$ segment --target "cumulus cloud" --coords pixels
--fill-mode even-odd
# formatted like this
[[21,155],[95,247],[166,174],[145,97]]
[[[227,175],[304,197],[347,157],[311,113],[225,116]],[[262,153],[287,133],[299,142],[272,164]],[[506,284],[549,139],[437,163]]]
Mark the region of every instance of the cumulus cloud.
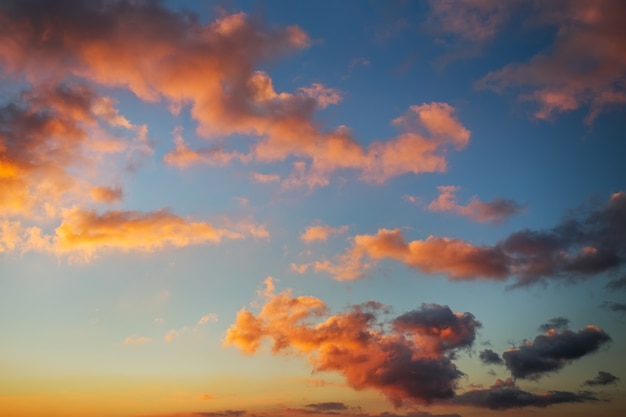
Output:
[[351,246],[333,262],[319,261],[313,264],[315,270],[329,273],[339,280],[353,280],[361,277],[381,260],[391,259],[426,273],[444,274],[450,279],[487,279],[503,281],[516,276],[516,285],[526,285],[549,279],[577,279],[594,276],[602,272],[619,270],[626,261],[626,193],[622,191],[615,194],[603,205],[581,210],[577,214],[569,216],[552,229],[536,230],[523,230],[512,234],[492,246],[478,245],[456,238],[430,236],[423,240],[407,241],[400,229],[380,229],[373,235],[357,235],[353,237]]
[[396,406],[406,403],[428,404],[435,400],[453,397],[457,381],[463,375],[453,362],[454,353],[457,349],[471,346],[480,323],[469,313],[454,313],[448,307],[434,304],[424,304],[418,309],[399,316],[388,325],[380,321],[379,316],[385,309],[383,305],[373,301],[353,306],[343,313],[331,314],[324,302],[317,298],[308,296],[293,296],[289,290],[275,294],[269,286],[264,292],[266,299],[259,313],[255,314],[244,308],[238,312],[236,321],[228,330],[225,336],[225,345],[234,345],[246,354],[253,354],[261,348],[263,340],[270,340],[272,354],[287,352],[306,355],[315,371],[334,371],[342,375],[349,386],[358,390],[369,388],[378,390]]
[[459,188],[455,186],[438,186],[439,193],[438,197],[427,206],[428,210],[435,211],[446,211],[453,212],[479,222],[487,222],[500,223],[511,216],[521,213],[525,207],[513,200],[507,199],[497,198],[490,202],[481,202],[477,197],[473,197],[467,205],[459,205],[455,195]]
[[615,384],[619,382],[620,378],[608,372],[602,371],[598,371],[598,374],[593,378],[585,381],[582,385],[585,386],[601,386]]
[[113,203],[119,201],[123,198],[123,192],[121,187],[113,187],[97,186],[92,188],[91,195],[94,201],[108,203]]
[[496,365],[500,365],[504,364],[504,362],[498,353],[497,353],[490,349],[485,349],[479,353],[479,358],[483,363],[487,364]]
[[306,228],[305,232],[300,235],[300,239],[305,242],[309,243],[315,241],[326,241],[330,235],[339,234],[345,233],[348,229],[348,226],[333,227],[326,225],[314,225]]
[[518,388],[510,378],[506,380],[497,380],[495,384],[487,389],[476,389],[467,391],[455,397],[450,403],[458,405],[486,408],[494,410],[503,410],[515,408],[532,407],[537,407],[544,408],[551,405],[563,403],[578,403],[598,400],[591,392],[583,391],[577,393],[564,391],[549,391],[537,394],[524,391]]
[[605,109],[626,104],[626,91],[624,87],[626,76],[626,45],[623,41],[626,34],[622,19],[626,12],[626,5],[618,0],[608,0],[593,2],[576,1],[566,2],[535,2],[527,20],[530,27],[553,27],[555,35],[554,42],[549,48],[536,54],[526,62],[512,63],[498,70],[491,71],[477,83],[478,87],[500,92],[516,87],[521,100],[535,102],[537,106],[534,116],[539,119],[550,119],[556,114],[587,107],[588,111],[585,121],[590,124]]
[[538,379],[545,374],[558,371],[571,362],[582,357],[597,351],[600,347],[611,341],[611,337],[603,330],[596,326],[590,325],[576,332],[566,329],[559,331],[551,328],[546,334],[537,336],[533,341],[527,341],[522,345],[505,351],[502,355],[505,364],[514,378],[529,379]]

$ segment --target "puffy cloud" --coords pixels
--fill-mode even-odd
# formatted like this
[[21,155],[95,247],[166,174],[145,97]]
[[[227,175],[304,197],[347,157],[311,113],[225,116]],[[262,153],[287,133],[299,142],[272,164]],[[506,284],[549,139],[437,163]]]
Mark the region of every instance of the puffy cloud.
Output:
[[56,228],[56,247],[59,252],[72,252],[81,254],[88,259],[98,251],[104,249],[134,250],[147,252],[156,250],[168,245],[178,247],[209,242],[216,243],[224,239],[241,239],[243,235],[228,230],[216,228],[205,222],[192,222],[164,210],[146,213],[134,211],[109,211],[99,214],[94,211],[75,208],[64,213],[63,220],[60,226]]
[[[54,217],[67,201],[80,201],[83,194],[91,192],[95,200],[109,202],[119,199],[121,192],[113,188],[90,186],[84,171],[97,169],[99,157],[104,153],[123,151],[139,145],[130,139],[112,139],[97,108],[105,98],[98,96],[86,86],[61,84],[45,85],[22,93],[17,97],[9,97],[8,104],[0,105],[0,205],[0,216],[19,216],[23,218]],[[124,130],[132,135],[140,128],[125,120]],[[109,111],[115,111],[112,102],[108,101]],[[116,142],[113,148],[102,144]]]
[[469,313],[462,314],[453,312],[447,307],[434,304],[423,304],[420,309],[409,312],[395,319],[390,328],[378,319],[379,314],[384,311],[384,306],[373,301],[350,307],[346,312],[331,315],[325,303],[315,297],[305,296],[293,296],[289,290],[276,294],[268,290],[264,292],[266,301],[257,315],[243,308],[238,314],[236,321],[228,330],[225,336],[225,345],[234,345],[246,354],[253,354],[259,350],[264,339],[270,339],[272,353],[291,352],[306,354],[315,371],[334,371],[343,375],[348,385],[358,390],[372,388],[381,392],[396,406],[400,406],[406,402],[426,404],[438,399],[450,398],[454,395],[457,380],[463,375],[453,362],[455,349],[470,346],[480,325]]
[[509,257],[500,247],[476,246],[459,239],[443,238],[431,236],[424,240],[406,242],[400,229],[379,229],[376,235],[358,235],[353,238],[353,245],[340,257],[338,264],[333,264],[327,261],[316,264],[316,270],[331,273],[337,280],[351,280],[361,277],[366,271],[374,266],[379,259],[392,259],[428,273],[443,273],[452,279],[465,279],[479,277],[503,280],[510,274]]
[[578,109],[584,106],[589,108],[585,122],[592,123],[599,113],[608,107],[626,104],[626,91],[623,86],[626,79],[626,45],[623,41],[626,35],[622,19],[626,12],[626,5],[618,0],[604,0],[595,2],[576,1],[564,2],[536,2],[528,20],[534,27],[546,25],[556,28],[554,42],[548,50],[540,52],[526,62],[510,64],[498,70],[490,72],[478,82],[477,86],[500,92],[508,88],[519,87],[521,99],[537,103],[536,118],[549,120],[554,114]]
[[313,225],[315,226],[310,226],[300,235],[300,239],[305,242],[309,243],[315,241],[326,241],[330,235],[336,234],[340,234],[344,233],[348,230],[348,226],[342,226],[334,228],[334,227],[326,225]]
[[124,345],[139,345],[147,343],[152,341],[152,339],[148,337],[144,337],[140,336],[141,337],[132,338],[134,337],[129,337],[124,340]]
[[622,191],[612,195],[608,202],[599,207],[593,207],[566,218],[558,225],[551,229],[537,230],[523,230],[512,234],[492,246],[478,246],[460,239],[430,236],[424,240],[406,241],[400,229],[379,229],[375,235],[357,235],[352,238],[352,245],[333,262],[321,261],[314,263],[315,270],[329,273],[339,280],[349,280],[360,278],[380,260],[390,259],[427,273],[446,274],[450,280],[483,278],[484,279],[505,280],[513,276],[517,278],[516,285],[526,285],[547,279],[576,279],[593,276],[602,272],[620,269],[626,261],[626,193]]
[[620,378],[608,372],[602,371],[598,371],[598,374],[593,378],[586,381],[581,385],[586,386],[601,386],[615,384],[619,382]]
[[439,196],[426,207],[432,211],[450,211],[480,222],[489,222],[499,223],[511,216],[518,214],[524,210],[524,206],[512,200],[507,199],[497,198],[490,202],[481,202],[477,197],[473,197],[467,205],[459,205],[456,199],[455,193],[459,190],[459,187],[453,186],[438,186]]
[[558,371],[571,362],[596,351],[603,345],[611,341],[610,336],[604,331],[596,326],[590,325],[576,332],[567,329],[560,331],[553,329],[549,330],[546,334],[537,336],[533,341],[528,341],[516,348],[510,349],[501,354],[506,366],[510,371],[513,377],[525,379],[537,379],[547,373]]
[[305,95],[313,98],[316,100],[318,107],[325,108],[329,105],[338,103],[342,100],[342,96],[338,90],[326,87],[319,83],[314,83],[309,87],[301,87],[299,90]]
[[591,392],[583,391],[577,393],[564,391],[549,391],[544,393],[536,394],[521,390],[517,387],[511,379],[504,380],[497,380],[495,384],[487,389],[480,389],[470,390],[458,395],[450,402],[454,404],[476,407],[486,408],[494,410],[504,410],[513,408],[534,407],[539,407],[544,408],[551,405],[563,403],[578,403],[592,401],[598,401]]
[[500,355],[490,349],[485,349],[479,353],[479,358],[483,363],[487,364],[498,365],[502,365],[504,362],[500,356]]

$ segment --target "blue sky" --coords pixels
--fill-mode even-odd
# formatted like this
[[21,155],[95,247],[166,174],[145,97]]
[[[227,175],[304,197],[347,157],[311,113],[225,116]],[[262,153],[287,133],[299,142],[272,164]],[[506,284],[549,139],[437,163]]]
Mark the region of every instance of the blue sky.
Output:
[[622,398],[626,275],[626,203],[623,129],[626,78],[625,7],[617,0],[544,3],[530,1],[252,2],[116,2],[5,2],[0,7],[0,318],[1,411],[8,416],[215,416],[326,414],[411,417],[501,415],[621,415],[626,406]]

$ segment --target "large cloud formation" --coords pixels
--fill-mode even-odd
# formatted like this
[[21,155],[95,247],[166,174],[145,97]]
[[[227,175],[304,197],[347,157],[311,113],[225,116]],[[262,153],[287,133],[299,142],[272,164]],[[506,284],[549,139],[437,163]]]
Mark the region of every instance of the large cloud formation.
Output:
[[283,187],[327,185],[329,175],[339,169],[354,169],[365,181],[380,182],[401,174],[442,171],[446,169],[445,150],[450,147],[461,149],[467,145],[471,133],[454,117],[455,109],[446,103],[426,103],[414,106],[392,122],[403,131],[389,140],[374,142],[365,148],[353,139],[349,129],[343,126],[324,131],[314,119],[315,110],[340,101],[339,93],[320,84],[303,87],[292,93],[275,91],[270,75],[256,69],[260,64],[308,46],[311,42],[308,35],[297,26],[267,27],[259,19],[240,13],[222,16],[209,23],[201,23],[197,17],[168,10],[158,2],[118,1],[67,1],[58,6],[44,1],[7,1],[0,10],[0,59],[9,75],[24,76],[32,83],[73,75],[102,85],[127,88],[144,101],[165,100],[174,112],[189,105],[191,116],[199,123],[198,133],[207,138],[237,134],[250,135],[256,138],[246,155],[215,146],[197,150],[188,147],[180,135],[176,137],[176,148],[165,156],[166,163],[182,167],[195,163],[223,164],[233,160],[268,162],[282,161],[292,156],[298,159],[292,175],[284,179]]
[[523,230],[512,234],[492,246],[479,246],[463,240],[454,238],[430,236],[424,240],[407,241],[400,229],[379,229],[375,235],[358,235],[353,237],[352,246],[334,262],[320,261],[305,265],[298,270],[304,271],[309,267],[329,273],[339,280],[350,280],[360,278],[379,261],[385,259],[396,260],[426,273],[447,275],[451,280],[485,279],[502,281],[515,276],[519,285],[531,284],[542,280],[562,278],[575,279],[593,276],[602,272],[619,270],[626,261],[626,193],[622,191],[612,195],[605,204],[566,218],[558,225],[551,229],[539,230]]
[[384,311],[384,306],[373,301],[351,307],[345,312],[332,315],[325,304],[317,298],[308,296],[293,296],[289,290],[275,294],[271,280],[266,282],[265,303],[257,315],[243,308],[238,314],[236,321],[228,330],[225,337],[225,345],[234,345],[249,355],[257,352],[265,339],[270,340],[272,353],[290,352],[306,354],[315,371],[334,371],[344,376],[348,385],[358,390],[372,388],[382,393],[397,407],[406,402],[424,404],[454,396],[457,381],[463,374],[453,362],[455,350],[472,346],[477,330],[481,325],[470,313],[454,313],[449,307],[433,304],[424,304],[420,308],[399,316],[391,322],[391,328],[378,320],[380,313]]

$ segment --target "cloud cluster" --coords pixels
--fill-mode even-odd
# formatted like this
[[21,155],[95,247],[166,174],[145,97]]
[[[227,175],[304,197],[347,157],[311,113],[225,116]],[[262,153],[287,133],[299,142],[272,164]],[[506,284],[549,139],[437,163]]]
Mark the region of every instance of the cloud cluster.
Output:
[[544,393],[536,394],[522,390],[516,386],[512,379],[502,380],[498,379],[494,385],[486,389],[476,389],[467,391],[455,397],[449,403],[459,405],[486,408],[494,410],[503,410],[515,408],[532,407],[539,407],[544,408],[551,405],[563,403],[577,403],[593,401],[599,401],[591,392],[583,391],[577,393],[564,391],[549,391]]
[[243,308],[238,314],[236,321],[228,330],[225,337],[225,345],[234,345],[247,355],[257,352],[265,339],[270,340],[272,353],[291,352],[298,354],[306,354],[315,371],[333,371],[341,374],[349,386],[358,390],[369,388],[376,389],[384,395],[396,406],[408,403],[428,404],[435,400],[449,398],[454,395],[457,381],[463,374],[457,368],[453,361],[455,351],[472,345],[477,329],[482,325],[469,313],[455,313],[446,306],[428,304],[399,316],[392,321],[389,329],[379,318],[385,307],[373,301],[351,307],[345,312],[332,315],[321,300],[308,296],[293,296],[289,290],[276,294],[272,290],[271,280],[265,292],[265,303],[257,315]]
[[459,205],[455,195],[459,188],[455,186],[438,186],[439,193],[438,197],[427,206],[428,210],[435,211],[444,211],[452,212],[476,221],[483,222],[487,222],[500,223],[509,217],[520,213],[524,210],[524,206],[513,200],[507,199],[497,198],[489,202],[481,202],[477,197],[473,197],[467,205]]
[[426,103],[410,107],[406,114],[392,121],[403,130],[399,135],[385,141],[377,141],[366,147],[358,143],[344,125],[326,131],[314,120],[315,110],[341,101],[340,92],[317,83],[290,93],[276,91],[270,76],[256,68],[263,63],[308,46],[311,42],[308,35],[297,26],[267,28],[261,20],[242,13],[224,15],[205,25],[192,15],[174,12],[157,3],[119,1],[105,2],[67,1],[60,7],[52,7],[45,1],[22,2],[10,1],[1,9],[0,58],[8,74],[25,77],[31,82],[75,76],[101,85],[127,88],[144,101],[166,101],[175,112],[188,105],[191,115],[198,123],[198,133],[207,138],[237,134],[255,137],[247,155],[217,146],[196,150],[190,148],[179,134],[175,139],[176,147],[163,158],[167,164],[183,167],[196,163],[223,165],[233,160],[267,162],[298,158],[293,174],[283,180],[283,187],[326,185],[331,172],[344,169],[356,170],[364,181],[382,182],[401,174],[442,171],[446,169],[445,151],[450,147],[460,150],[468,144],[470,134],[454,116],[455,109],[446,103]]
[[317,271],[327,272],[339,280],[350,280],[360,278],[380,260],[391,259],[426,273],[443,274],[452,280],[467,279],[478,279],[505,280],[511,277],[517,277],[517,285],[531,284],[541,280],[562,278],[573,279],[588,277],[607,271],[618,270],[626,261],[626,192],[614,193],[604,205],[585,210],[566,218],[558,225],[550,229],[540,230],[523,230],[512,234],[492,246],[479,246],[463,240],[454,238],[430,236],[424,240],[407,241],[400,229],[379,229],[375,235],[357,235],[352,238],[352,245],[335,262],[319,261],[305,266],[312,267]]

